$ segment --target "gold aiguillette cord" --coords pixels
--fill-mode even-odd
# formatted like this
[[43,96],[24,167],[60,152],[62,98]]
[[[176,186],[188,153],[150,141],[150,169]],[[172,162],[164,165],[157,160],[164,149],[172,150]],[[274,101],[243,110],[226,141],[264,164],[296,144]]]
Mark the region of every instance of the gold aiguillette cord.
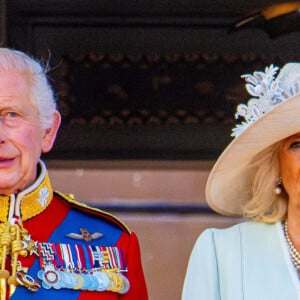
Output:
[[6,282],[9,276],[9,271],[5,269],[6,265],[6,259],[8,252],[9,254],[9,249],[11,242],[10,224],[8,223],[2,223],[0,227],[0,250],[1,256],[0,277],[0,287],[1,291],[0,298],[1,300],[5,300],[6,298]]
[[15,224],[10,227],[11,236],[15,237],[15,238],[12,242],[11,246],[12,262],[12,273],[10,277],[8,278],[8,282],[10,290],[9,294],[10,294],[11,297],[15,290],[18,283],[17,282],[16,277],[18,258],[18,253],[20,253],[24,248],[22,242],[20,238],[20,230],[19,226]]
[[[22,275],[25,271],[26,268],[22,268],[20,262],[18,259],[18,255],[26,256],[35,250],[35,243],[30,239],[30,235],[24,229],[21,224],[11,224],[9,222],[0,224],[0,300],[6,300],[6,292],[7,283],[9,286],[9,297],[11,297],[15,291],[16,287],[19,285],[23,285],[32,291],[36,291],[40,286],[34,279],[30,279],[26,278],[23,280],[17,279],[18,271]],[[12,270],[10,275],[9,271],[6,268],[6,261],[9,254],[11,257],[11,264]]]

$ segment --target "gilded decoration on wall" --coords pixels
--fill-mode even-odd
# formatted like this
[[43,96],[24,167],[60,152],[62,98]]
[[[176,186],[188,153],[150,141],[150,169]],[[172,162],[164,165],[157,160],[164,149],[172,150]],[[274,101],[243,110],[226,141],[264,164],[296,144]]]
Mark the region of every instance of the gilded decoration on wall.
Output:
[[[159,125],[172,124],[182,125],[189,124],[233,124],[233,113],[237,104],[247,98],[247,93],[241,83],[240,75],[251,68],[258,69],[273,58],[255,56],[252,52],[241,56],[227,55],[223,56],[204,54],[140,55],[106,54],[98,54],[92,53],[88,55],[62,57],[61,67],[57,69],[58,83],[56,87],[59,93],[59,105],[66,124],[105,126]],[[278,58],[278,64],[284,63],[284,58]]]

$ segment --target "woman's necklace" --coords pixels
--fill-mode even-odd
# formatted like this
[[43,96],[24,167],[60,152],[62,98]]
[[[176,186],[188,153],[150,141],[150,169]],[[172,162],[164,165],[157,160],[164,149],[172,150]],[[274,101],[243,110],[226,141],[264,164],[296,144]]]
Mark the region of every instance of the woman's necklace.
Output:
[[288,223],[287,219],[284,223],[283,228],[284,226],[284,233],[287,243],[290,256],[293,263],[298,272],[298,273],[300,277],[300,253],[296,248],[292,242],[288,233]]

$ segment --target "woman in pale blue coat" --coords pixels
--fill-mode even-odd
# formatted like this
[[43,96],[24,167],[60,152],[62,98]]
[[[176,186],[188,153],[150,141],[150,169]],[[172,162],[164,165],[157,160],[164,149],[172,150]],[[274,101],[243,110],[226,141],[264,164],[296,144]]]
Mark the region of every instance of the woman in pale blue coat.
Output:
[[207,203],[216,211],[224,215],[241,215],[250,220],[226,229],[206,229],[197,240],[191,255],[183,287],[182,300],[293,300],[300,299],[300,132],[300,63],[289,63],[283,67],[278,75],[278,68],[272,65],[263,72],[256,72],[252,75],[248,74],[243,76],[247,82],[246,87],[252,97],[247,104],[239,104],[236,117],[243,117],[244,121],[233,129],[234,139],[218,159],[209,176],[206,188]]

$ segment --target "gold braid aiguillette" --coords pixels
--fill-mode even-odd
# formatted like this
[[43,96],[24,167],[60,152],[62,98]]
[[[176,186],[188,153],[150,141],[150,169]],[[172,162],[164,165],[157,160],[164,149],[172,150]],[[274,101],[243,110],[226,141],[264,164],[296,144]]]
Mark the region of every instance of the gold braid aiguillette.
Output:
[[[14,224],[8,222],[0,224],[0,300],[6,300],[6,289],[7,283],[9,286],[9,294],[11,297],[15,290],[17,285],[21,285],[27,288],[32,291],[36,291],[40,287],[38,282],[26,273],[27,269],[22,267],[21,263],[18,259],[19,255],[23,256],[27,256],[28,254],[37,253],[35,243],[31,238],[26,229],[24,229],[21,223],[17,222]],[[6,268],[6,262],[7,256],[11,256],[11,274]]]

